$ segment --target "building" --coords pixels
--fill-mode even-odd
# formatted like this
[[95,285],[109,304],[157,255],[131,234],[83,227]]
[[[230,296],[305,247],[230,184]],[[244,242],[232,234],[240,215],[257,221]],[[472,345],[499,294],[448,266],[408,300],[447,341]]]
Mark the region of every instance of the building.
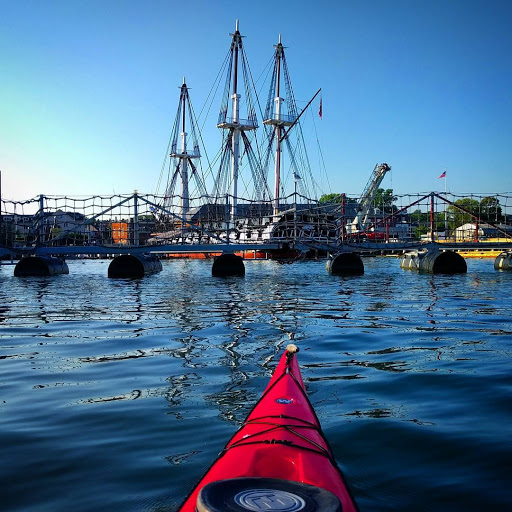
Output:
[[499,229],[486,223],[477,224],[473,223],[467,223],[461,226],[460,226],[455,229],[455,241],[473,241],[477,240],[480,241],[492,239],[507,239],[506,233],[512,238],[512,226],[504,224],[498,224],[496,225]]

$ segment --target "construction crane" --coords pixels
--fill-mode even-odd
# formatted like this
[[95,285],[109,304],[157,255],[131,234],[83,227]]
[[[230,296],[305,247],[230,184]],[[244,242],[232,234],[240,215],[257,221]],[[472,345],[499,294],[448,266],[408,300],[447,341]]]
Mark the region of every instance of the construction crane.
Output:
[[347,234],[355,234],[364,231],[368,226],[368,218],[371,206],[377,191],[386,173],[392,169],[386,162],[381,164],[376,164],[369,180],[358,202],[359,205],[357,213],[355,217],[347,226]]

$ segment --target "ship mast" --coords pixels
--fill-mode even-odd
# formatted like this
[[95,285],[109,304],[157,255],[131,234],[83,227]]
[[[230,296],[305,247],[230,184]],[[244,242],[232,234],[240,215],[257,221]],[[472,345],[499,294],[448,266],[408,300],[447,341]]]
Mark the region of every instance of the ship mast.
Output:
[[[180,180],[180,216],[185,223],[190,211],[190,193],[189,186],[191,177],[195,179],[198,190],[201,195],[206,195],[206,189],[203,178],[199,174],[192,160],[201,158],[200,152],[188,89],[185,80],[183,76],[183,82],[180,88],[180,95],[177,112],[171,137],[170,146],[171,150],[169,155],[172,160],[172,172],[169,176],[165,194],[165,202],[171,204],[175,196],[174,191],[178,180]],[[192,148],[189,147],[188,135],[187,128],[189,130],[192,142]]]
[[[281,139],[282,125],[276,124],[275,127],[276,135],[275,175],[275,188],[274,211],[275,215],[279,212],[280,182]],[[282,99],[280,96],[281,58],[283,51],[283,47],[281,41],[281,35],[279,35],[279,42],[276,48],[277,79],[276,84],[275,111],[277,120],[280,120],[281,104]]]
[[246,147],[248,143],[245,134],[246,131],[254,130],[258,127],[254,110],[248,97],[248,119],[240,119],[240,110],[241,96],[238,91],[239,69],[239,63],[240,55],[243,51],[242,42],[242,36],[239,31],[239,22],[237,19],[235,31],[232,35],[230,69],[232,69],[232,78],[230,100],[231,98],[231,117],[227,117],[227,105],[221,109],[221,113],[219,117],[218,128],[229,130],[227,135],[228,139],[226,148],[230,147],[231,159],[231,204],[230,213],[231,221],[235,220],[237,213],[238,184],[240,161],[240,139],[242,138]]
[[185,221],[189,210],[189,198],[188,175],[188,158],[184,157],[187,155],[187,134],[185,130],[186,124],[186,119],[185,115],[186,109],[186,97],[188,90],[185,81],[185,77],[183,77],[183,84],[181,88],[180,100],[182,101],[182,130],[181,134],[182,140],[182,152],[180,157],[182,158],[182,170],[181,175],[182,179],[181,194],[181,215],[183,220]]
[[239,46],[241,43],[241,36],[239,30],[239,22],[237,18],[236,23],[236,29],[233,35],[234,53],[234,65],[233,84],[232,105],[232,120],[233,124],[232,149],[232,200],[231,219],[234,220],[236,216],[237,200],[237,192],[239,169],[239,150],[240,132],[241,130],[239,121],[240,117],[240,106],[239,101],[241,97],[237,90],[238,84],[238,54]]
[[[275,150],[275,166],[274,170],[275,182],[275,186],[273,208],[274,214],[278,214],[280,209],[280,193],[281,171],[281,148],[285,127],[289,127],[294,124],[296,117],[296,110],[293,98],[289,98],[290,103],[288,110],[291,115],[286,115],[282,113],[282,103],[286,101],[281,96],[281,71],[282,65],[285,60],[284,53],[284,47],[281,41],[281,36],[280,34],[278,44],[274,46],[275,50],[274,59],[274,73],[272,78],[271,87],[275,90],[270,92],[268,104],[271,100],[271,95],[274,91],[273,98],[274,108],[267,104],[266,114],[263,123],[274,127]],[[287,83],[289,89],[292,87]]]

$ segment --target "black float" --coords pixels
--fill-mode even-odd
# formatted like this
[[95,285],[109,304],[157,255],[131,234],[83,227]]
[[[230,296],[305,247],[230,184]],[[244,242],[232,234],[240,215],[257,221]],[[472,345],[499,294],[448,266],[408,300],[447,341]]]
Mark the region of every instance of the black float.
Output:
[[326,264],[326,267],[329,273],[339,275],[360,275],[364,274],[364,266],[360,256],[356,253],[347,252],[345,253],[339,253],[329,257]]
[[507,251],[498,255],[495,260],[494,264],[494,268],[497,270],[512,270],[512,251],[508,252]]
[[68,266],[63,258],[48,256],[29,256],[21,259],[16,265],[14,272],[14,276],[20,277],[37,276],[49,276],[63,274],[69,274],[69,270]]
[[212,269],[212,276],[217,277],[240,276],[245,276],[245,268],[243,258],[232,253],[225,253],[214,258]]
[[465,259],[459,254],[453,251],[441,251],[437,249],[429,250],[425,251],[414,251],[406,253],[402,256],[400,264],[401,268],[411,270],[416,270],[434,274],[446,274],[467,273],[467,265]]
[[162,265],[159,259],[152,255],[146,255],[121,255],[114,258],[111,262],[108,269],[108,278],[141,278],[147,275],[159,272],[162,270]]

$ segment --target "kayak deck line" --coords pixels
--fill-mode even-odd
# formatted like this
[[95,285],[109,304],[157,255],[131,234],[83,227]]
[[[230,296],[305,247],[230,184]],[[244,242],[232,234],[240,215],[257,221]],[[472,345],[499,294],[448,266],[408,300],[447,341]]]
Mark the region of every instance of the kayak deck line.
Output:
[[[271,444],[280,443],[311,451],[325,456],[331,459],[331,456],[327,450],[319,444],[294,430],[295,428],[313,430],[321,434],[321,431],[313,424],[303,425],[281,424],[268,421],[259,421],[266,418],[277,418],[291,420],[304,421],[298,418],[282,415],[278,416],[269,416],[249,421],[243,424],[241,428],[251,425],[266,425],[272,427],[253,434],[247,435],[242,439],[233,443],[225,448],[223,451],[242,446],[258,444]],[[250,440],[255,437],[268,434],[280,430],[284,430],[298,437],[308,443],[316,447],[317,449],[297,444],[290,440],[269,439],[261,440]]]
[[299,350],[290,344],[281,357],[268,385],[244,422],[222,450],[217,458],[188,495],[177,512],[284,512],[351,512],[356,512],[358,509],[326,438],[323,433],[317,416],[308,398],[295,354]]
[[[271,425],[273,428],[246,435],[240,440],[232,443],[228,443],[223,452],[235,447],[244,445],[262,443],[269,444],[278,442],[282,444],[291,445],[303,449],[307,449],[325,456],[335,463],[328,447],[327,441],[324,436],[320,427],[320,423],[313,410],[315,422],[308,421],[295,416],[290,416],[283,414],[272,416],[268,415],[251,419],[252,411],[240,428],[240,431],[251,425]],[[275,373],[271,381],[258,402],[253,408],[253,412],[259,404],[285,376],[291,376],[297,387],[309,405],[309,400],[305,391],[303,382],[298,380],[293,371],[291,361],[298,349],[295,345],[288,345],[285,352],[286,356],[286,361],[283,372],[276,377]],[[285,441],[281,440],[245,441],[256,436],[265,435],[269,433],[281,429],[285,430],[317,448],[316,450],[307,446],[296,444],[290,440]],[[322,437],[325,444],[325,446],[315,442],[311,439],[296,432],[294,428],[301,428],[312,429]],[[271,422],[266,423],[261,421],[268,418],[294,420],[303,424],[301,425]]]

